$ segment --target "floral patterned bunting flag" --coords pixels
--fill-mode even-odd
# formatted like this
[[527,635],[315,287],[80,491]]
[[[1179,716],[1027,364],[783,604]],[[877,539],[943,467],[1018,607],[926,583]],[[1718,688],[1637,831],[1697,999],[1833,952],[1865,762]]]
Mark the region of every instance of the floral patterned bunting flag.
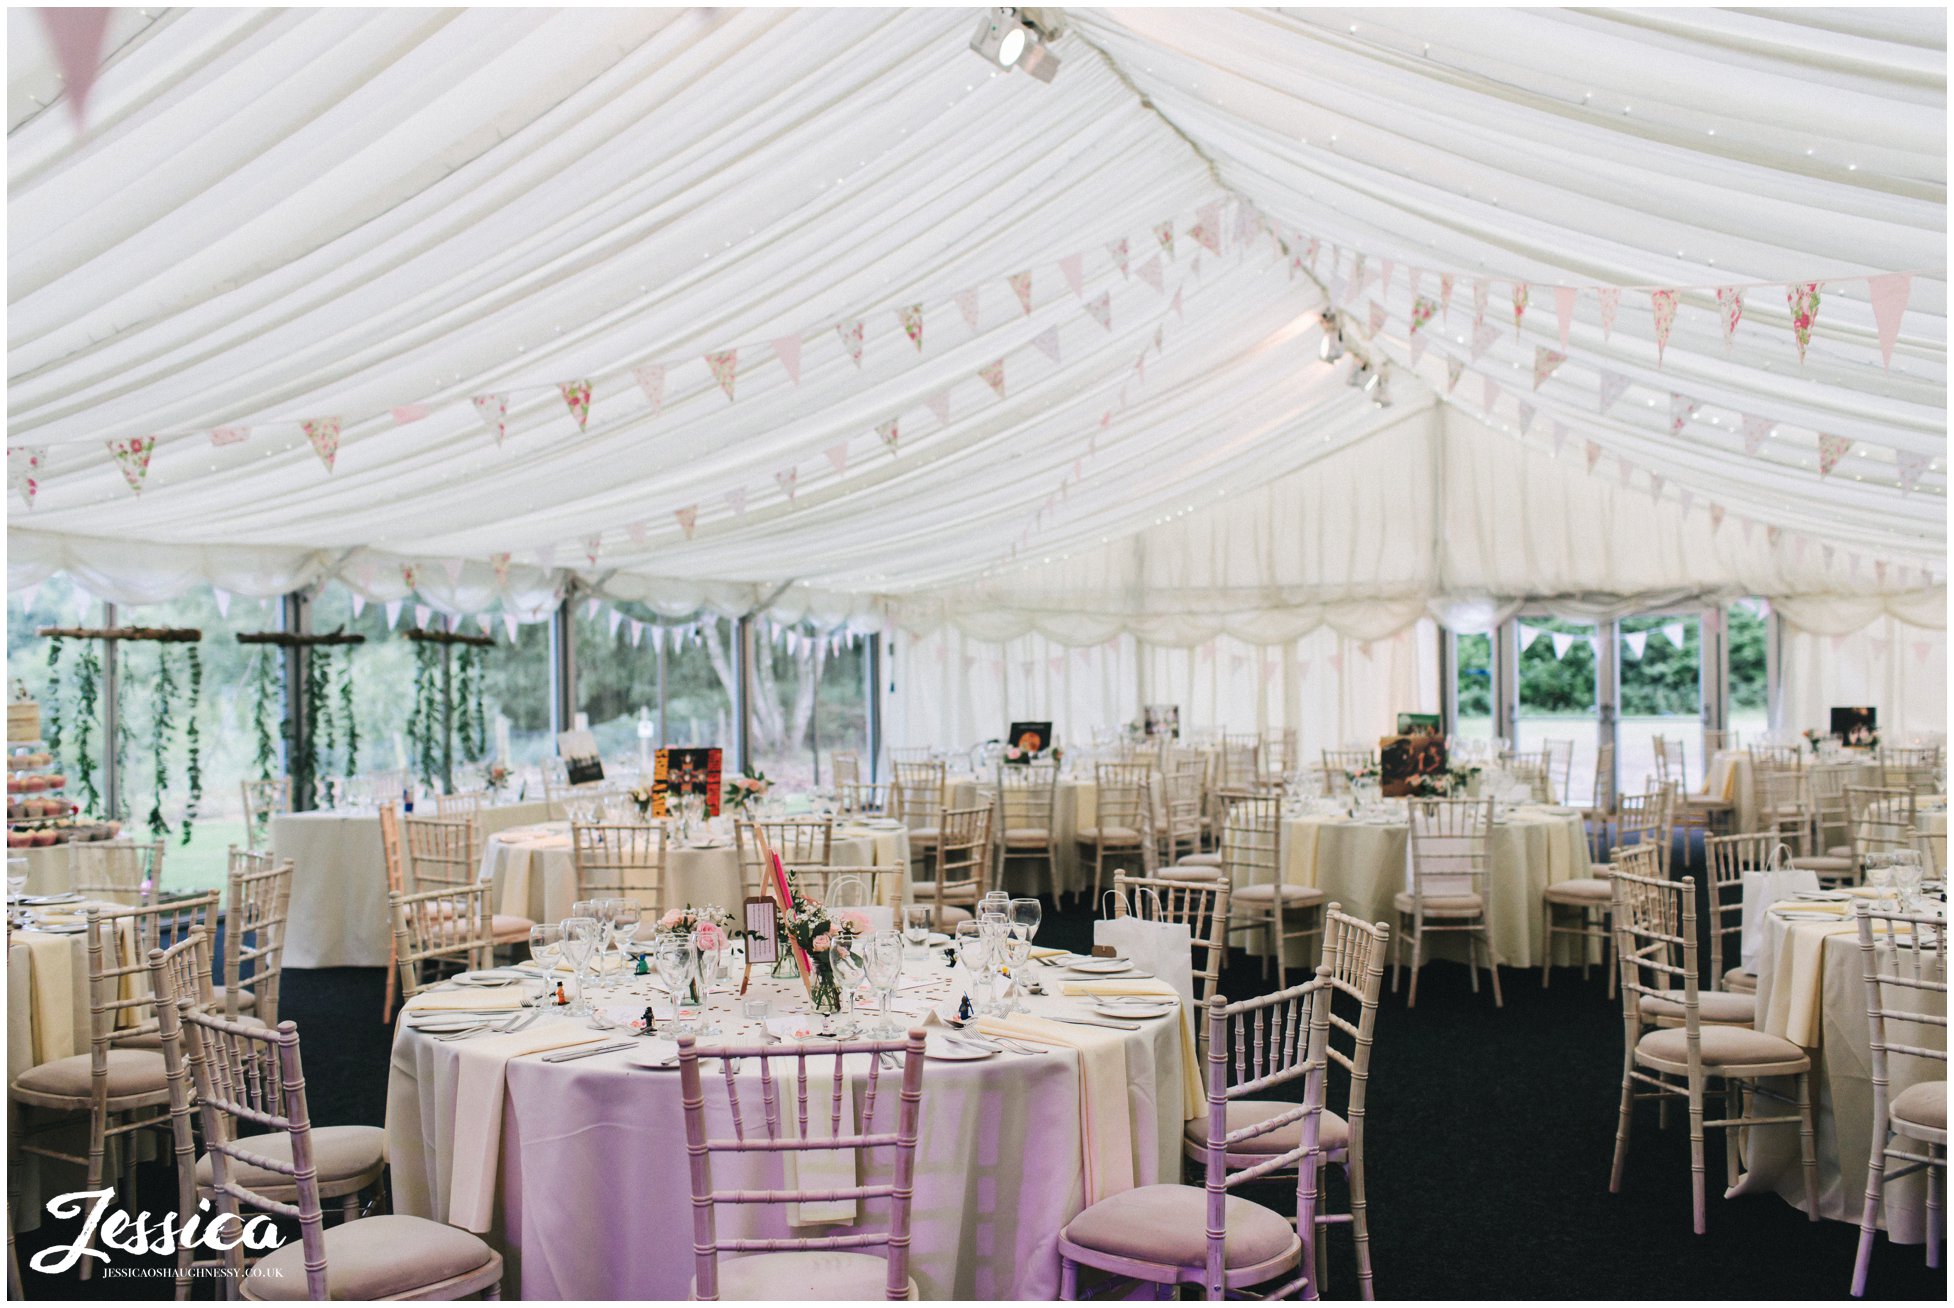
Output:
[[776,480],[788,500],[792,502],[795,498],[798,475],[798,466],[776,473]]
[[1775,426],[1770,419],[1744,413],[1741,417],[1741,431],[1746,455],[1755,457]]
[[978,376],[987,383],[1001,399],[1005,393],[1004,359],[1000,358],[978,370]]
[[900,323],[906,336],[920,353],[923,347],[923,305],[918,303],[898,308],[898,314]]
[[1413,299],[1409,322],[1409,336],[1416,337],[1422,328],[1430,322],[1438,311],[1438,305],[1427,297],[1418,296]]
[[20,495],[30,509],[38,490],[39,475],[46,459],[48,446],[7,446],[8,489]]
[[1931,459],[1926,454],[1903,451],[1897,451],[1896,456],[1898,480],[1903,493],[1910,494],[1929,465]]
[[1660,368],[1676,314],[1679,293],[1673,289],[1658,289],[1650,292],[1655,339],[1658,349],[1658,364]]
[[633,376],[651,407],[653,415],[657,416],[662,410],[666,378],[666,367],[661,364],[649,364],[633,368]]
[[1599,412],[1605,414],[1620,398],[1630,382],[1626,376],[1602,368],[1599,374]]
[[1530,301],[1530,288],[1528,284],[1516,282],[1512,285],[1511,300],[1516,342],[1520,339],[1520,334],[1523,316]]
[[341,421],[337,416],[303,420],[300,425],[315,452],[330,473],[333,469],[339,444]]
[[1819,469],[1821,476],[1829,476],[1843,456],[1854,443],[1852,439],[1824,433],[1819,433],[1818,439]]
[[107,442],[107,446],[132,490],[139,494],[146,475],[156,438],[152,435]]
[[1447,390],[1448,394],[1455,390],[1463,372],[1463,364],[1453,356],[1447,355],[1446,359],[1447,381]]
[[849,446],[845,440],[829,447],[826,451],[826,456],[837,475],[845,475],[847,466]]
[[972,287],[959,292],[953,297],[970,330],[976,331],[978,327],[980,306],[979,289]]
[[1150,257],[1138,270],[1140,276],[1157,292],[1164,292],[1164,282],[1163,265],[1157,254]]
[[673,511],[686,539],[691,540],[694,534],[698,513],[698,506],[694,504]]
[[1672,392],[1670,398],[1670,420],[1672,435],[1680,435],[1682,431],[1699,406],[1699,402],[1691,397]]
[[600,534],[587,537],[584,541],[584,552],[589,563],[594,566],[597,561],[601,548],[602,536]]
[[1129,247],[1126,238],[1121,239],[1108,243],[1107,248],[1123,279],[1129,275]]
[[591,383],[587,380],[578,380],[559,384],[559,390],[572,417],[577,421],[580,431],[587,430],[591,401]]
[[877,436],[892,455],[899,453],[899,427],[897,418],[891,418],[875,427]]
[[1007,281],[1020,301],[1024,314],[1029,315],[1032,309],[1032,273],[1028,270],[1008,276]]
[[796,334],[777,338],[770,343],[773,351],[794,384],[798,385],[800,381],[803,346],[802,338]]
[[859,368],[862,362],[865,334],[865,323],[859,319],[851,323],[841,323],[836,325],[835,330],[853,362]]
[[400,567],[400,573],[404,585],[410,593],[417,589],[417,570],[415,565],[411,563],[402,563]]
[[215,447],[219,447],[247,442],[249,438],[251,429],[243,426],[214,427],[211,431],[211,444]]
[[1103,292],[1098,296],[1086,303],[1085,307],[1089,314],[1104,328],[1110,331],[1111,327],[1110,302],[1110,292]]
[[1174,258],[1174,224],[1169,221],[1155,226],[1153,231],[1160,246],[1166,253],[1169,259]]
[[713,376],[731,401],[735,398],[734,394],[737,366],[737,349],[706,354],[705,359]]
[[1715,289],[1726,352],[1732,348],[1735,332],[1743,313],[1743,292],[1740,286],[1722,286]]
[[472,397],[472,404],[499,446],[503,443],[507,432],[508,394],[480,394]]
[[940,423],[946,425],[950,422],[950,407],[951,393],[948,387],[926,398],[925,402]]
[[1566,361],[1567,356],[1562,352],[1542,346],[1536,348],[1533,376],[1533,389],[1537,391],[1547,378],[1562,364]]
[[1305,248],[1305,261],[1313,272],[1315,268],[1320,252],[1320,240],[1315,237],[1310,237]]
[[1060,346],[1058,328],[1052,325],[1033,338],[1033,344],[1055,364],[1060,363]]
[[1794,336],[1797,342],[1800,361],[1804,361],[1812,330],[1820,305],[1820,282],[1795,283],[1787,287],[1787,299]]
[[1440,310],[1448,319],[1454,286],[1454,275],[1448,272],[1439,275],[1440,292]]
[[1605,341],[1609,338],[1617,316],[1621,294],[1620,288],[1599,287],[1596,292],[1600,310],[1600,319]]

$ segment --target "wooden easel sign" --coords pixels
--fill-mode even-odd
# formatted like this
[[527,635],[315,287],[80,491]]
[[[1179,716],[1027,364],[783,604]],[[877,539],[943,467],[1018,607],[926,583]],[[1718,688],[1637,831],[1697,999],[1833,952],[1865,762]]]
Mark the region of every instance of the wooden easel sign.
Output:
[[778,961],[777,934],[779,919],[779,905],[772,896],[747,897],[744,901],[744,918],[747,935],[745,954],[745,970],[740,991],[742,997],[746,994],[753,966],[757,963],[771,966]]

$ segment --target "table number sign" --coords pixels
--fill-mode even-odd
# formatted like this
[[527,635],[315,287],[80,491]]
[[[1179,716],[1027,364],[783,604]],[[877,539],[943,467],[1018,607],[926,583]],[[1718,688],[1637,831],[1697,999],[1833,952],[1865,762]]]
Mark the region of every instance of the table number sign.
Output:
[[604,775],[600,752],[593,733],[585,729],[558,733],[559,754],[564,759],[568,783],[574,785],[604,780]]
[[749,983],[752,969],[755,964],[773,965],[779,961],[778,942],[779,904],[770,896],[758,896],[744,899],[744,918],[747,934],[745,952],[746,967],[741,986],[741,995],[745,994]]

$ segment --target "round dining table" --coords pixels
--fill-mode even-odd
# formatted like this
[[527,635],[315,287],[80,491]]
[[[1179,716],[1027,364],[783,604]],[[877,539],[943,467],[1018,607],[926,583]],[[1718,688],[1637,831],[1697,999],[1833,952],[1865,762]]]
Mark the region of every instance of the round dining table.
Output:
[[[413,1028],[431,1007],[499,1002],[467,986],[424,993],[407,1004],[393,1045],[386,1132],[395,1211],[437,1219],[483,1234],[507,1259],[503,1296],[533,1299],[685,1299],[695,1272],[685,1127],[671,1042],[593,1026],[552,1009],[523,1030],[448,1041]],[[933,1009],[956,1005],[960,974],[935,950],[906,959],[893,1017],[902,1027],[927,1026],[931,1054],[923,1075],[909,1266],[923,1299],[1052,1299],[1059,1288],[1058,1232],[1092,1200],[1139,1185],[1178,1179],[1184,1123],[1200,1103],[1188,1014],[1102,1027],[1048,1019],[1091,1015],[1089,998],[1064,993],[1074,973],[1033,965],[1047,994],[1027,997],[1034,1016],[1010,1020],[1032,1045],[973,1059],[953,1058]],[[788,1044],[807,1039],[813,1102],[832,1090],[832,1055],[822,1056],[802,982],[755,967],[743,998],[727,985],[709,996],[709,1017],[719,1029],[700,1044],[760,1044],[770,1029]],[[717,1155],[711,1165],[719,1189],[793,1186],[826,1190],[887,1181],[894,1172],[887,1149],[867,1152],[861,1170],[842,1156]],[[721,1234],[750,1237],[841,1234],[858,1229],[864,1213],[849,1205],[724,1205],[717,1209]],[[598,1013],[624,1018],[649,1005],[660,1020],[672,1017],[660,982],[619,969],[591,994]],[[720,1063],[704,1069],[709,1135],[731,1136],[731,1115]],[[750,1058],[735,1070],[749,1131],[758,1119],[760,1067]],[[893,1131],[898,1069],[884,1068],[873,1126]],[[847,1070],[850,1104],[859,1126],[869,1059],[854,1055]],[[608,1043],[627,1047],[562,1061],[551,1058]],[[870,1207],[868,1229],[886,1228],[886,1210]],[[750,1001],[765,1002],[771,1016],[745,1016]],[[776,1078],[795,1075],[789,1061],[774,1068]]]

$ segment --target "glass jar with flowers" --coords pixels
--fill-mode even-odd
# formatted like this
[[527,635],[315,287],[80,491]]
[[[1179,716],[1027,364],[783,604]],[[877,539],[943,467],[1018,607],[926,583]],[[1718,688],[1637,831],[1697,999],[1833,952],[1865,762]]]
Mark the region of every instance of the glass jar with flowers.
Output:
[[[733,918],[714,904],[701,908],[687,907],[668,910],[659,921],[656,934],[692,943],[702,959],[709,957],[716,961],[729,942]],[[675,997],[682,1006],[695,1007],[703,1005],[706,987],[711,977],[701,977],[708,969],[703,966],[692,971],[685,995]]]
[[642,783],[631,788],[627,793],[627,797],[635,807],[640,823],[649,822],[654,797],[652,787]]
[[770,781],[758,769],[742,774],[735,774],[725,780],[722,790],[722,807],[741,817],[748,816],[770,789]]
[[822,1017],[822,1035],[834,1035],[833,1020],[843,1003],[836,971],[836,950],[867,934],[870,924],[861,913],[831,910],[818,899],[803,893],[790,875],[789,882],[790,905],[781,923],[801,967],[813,1010]]

